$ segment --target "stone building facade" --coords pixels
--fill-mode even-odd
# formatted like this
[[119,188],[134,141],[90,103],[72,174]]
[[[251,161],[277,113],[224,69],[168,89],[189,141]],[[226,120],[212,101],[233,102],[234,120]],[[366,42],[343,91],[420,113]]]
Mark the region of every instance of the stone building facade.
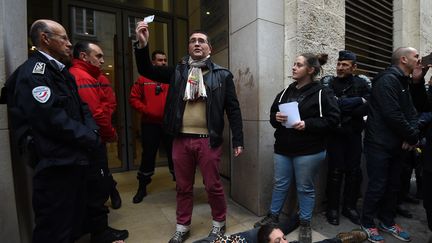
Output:
[[[273,140],[273,129],[269,123],[269,108],[276,94],[291,82],[291,66],[296,55],[304,52],[329,53],[329,64],[325,65],[324,73],[329,74],[335,73],[335,64],[338,51],[345,48],[345,0],[229,0],[229,68],[233,73],[243,115],[246,153],[231,162],[231,198],[259,216],[267,212],[271,196],[273,167],[272,162]],[[29,173],[23,166],[12,164],[6,106],[0,104],[0,197],[2,201],[0,209],[0,235],[12,242],[28,242],[31,226],[31,213],[28,194],[28,183]],[[422,56],[432,52],[432,2],[428,0],[393,0],[393,47],[412,46],[418,49]],[[27,58],[26,0],[0,0],[0,87],[19,64]],[[323,199],[325,170],[322,170],[319,180],[318,201]]]

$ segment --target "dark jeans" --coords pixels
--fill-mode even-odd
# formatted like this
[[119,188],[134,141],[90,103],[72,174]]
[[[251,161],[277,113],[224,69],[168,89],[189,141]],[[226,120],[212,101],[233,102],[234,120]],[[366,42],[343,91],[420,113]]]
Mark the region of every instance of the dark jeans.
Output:
[[174,170],[172,158],[172,144],[173,138],[164,132],[161,125],[157,124],[150,124],[142,123],[141,128],[142,158],[138,173],[138,180],[144,180],[146,184],[150,183],[151,177],[154,173],[155,169],[155,161],[157,152],[162,140],[162,142],[166,150],[168,162],[169,169],[171,174],[174,175]]
[[44,169],[35,175],[33,179],[33,206],[35,217],[35,227],[33,233],[33,243],[44,243],[48,242],[69,243],[73,242],[74,238],[78,238],[79,232],[78,225],[82,225],[83,214],[85,203],[84,197],[85,187],[85,171],[87,166],[75,165],[70,165],[66,166],[55,166]]
[[113,178],[108,168],[108,162],[106,145],[103,143],[97,150],[93,151],[89,168],[87,173],[86,214],[86,218],[84,224],[84,233],[97,233],[105,230],[108,226],[108,215],[109,211],[105,203],[108,199],[113,183]]
[[369,179],[367,188],[364,199],[362,217],[361,222],[364,227],[375,227],[374,218],[376,217],[384,223],[384,224],[389,226],[394,224],[395,213],[397,204],[398,195],[400,188],[400,177],[402,166],[401,164],[402,150],[398,149],[388,150],[375,145],[365,143],[365,153],[367,165],[367,171]]

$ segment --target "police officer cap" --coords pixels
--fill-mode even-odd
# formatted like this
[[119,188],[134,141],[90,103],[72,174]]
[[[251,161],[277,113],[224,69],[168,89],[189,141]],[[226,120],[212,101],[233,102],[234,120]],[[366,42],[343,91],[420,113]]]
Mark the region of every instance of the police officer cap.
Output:
[[351,60],[356,61],[356,56],[353,52],[345,50],[343,50],[339,52],[339,56],[338,61],[347,60]]

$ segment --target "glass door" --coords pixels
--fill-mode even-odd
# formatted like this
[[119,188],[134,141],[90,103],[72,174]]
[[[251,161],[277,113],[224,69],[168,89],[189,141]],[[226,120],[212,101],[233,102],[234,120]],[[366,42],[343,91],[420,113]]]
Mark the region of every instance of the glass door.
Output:
[[[127,97],[129,97],[131,87],[135,81],[139,76],[136,66],[134,53],[133,50],[133,44],[136,40],[135,31],[136,23],[151,14],[132,12],[123,12],[123,22],[127,24],[126,32],[123,41],[126,52],[125,65],[125,74],[130,76],[127,79],[131,81],[126,84]],[[156,16],[153,23],[149,24],[150,37],[149,42],[150,54],[157,49],[166,53],[168,59],[168,63],[172,65],[174,63],[173,58],[172,35],[172,25],[169,19]],[[128,137],[131,137],[128,141],[129,152],[129,168],[137,168],[141,161],[142,146],[141,143],[141,134],[140,127],[142,114],[133,109],[128,103],[127,106],[128,117],[131,119],[128,122]],[[160,146],[156,159],[156,166],[167,165],[167,160],[166,151],[164,150],[164,146]]]
[[104,58],[105,62],[103,66],[103,73],[109,80],[116,96],[117,106],[112,118],[112,122],[118,133],[118,141],[113,143],[107,143],[108,158],[109,167],[115,171],[127,169],[127,151],[125,151],[127,138],[125,128],[125,123],[124,98],[122,94],[124,90],[123,68],[121,64],[121,46],[119,42],[119,34],[121,37],[121,12],[117,10],[106,8],[102,9],[88,4],[84,5],[77,3],[66,6],[69,18],[69,28],[72,44],[82,41],[88,41],[99,45],[104,53]]
[[[131,108],[128,101],[131,86],[138,77],[133,50],[133,43],[135,39],[135,30],[136,22],[141,20],[146,16],[151,15],[150,11],[131,12],[120,8],[109,7],[77,1],[68,1],[63,7],[63,22],[69,32],[72,44],[83,40],[95,43],[100,46],[104,53],[105,63],[103,67],[104,74],[110,81],[116,95],[117,107],[112,119],[114,125],[117,131],[119,138],[117,142],[107,144],[109,167],[114,171],[121,171],[138,168],[141,160],[140,121],[140,114]],[[156,49],[164,51],[167,55],[170,64],[174,63],[173,57],[172,24],[171,19],[156,16],[154,22],[149,25],[151,36],[149,43],[151,52]],[[166,165],[166,151],[160,150],[157,156],[157,165]]]

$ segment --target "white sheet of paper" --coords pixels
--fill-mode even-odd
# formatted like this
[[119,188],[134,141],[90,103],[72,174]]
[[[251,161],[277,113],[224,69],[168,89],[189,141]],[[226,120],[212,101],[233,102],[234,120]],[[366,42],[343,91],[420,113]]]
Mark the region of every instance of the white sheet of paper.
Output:
[[301,120],[298,108],[298,102],[294,101],[295,102],[291,102],[282,104],[279,105],[279,109],[281,113],[287,116],[287,121],[281,124],[284,126],[288,128],[292,128],[293,124],[297,123],[297,122],[301,121]]
[[150,16],[145,17],[143,21],[148,24],[149,23],[153,22],[155,16],[154,15],[150,15]]

